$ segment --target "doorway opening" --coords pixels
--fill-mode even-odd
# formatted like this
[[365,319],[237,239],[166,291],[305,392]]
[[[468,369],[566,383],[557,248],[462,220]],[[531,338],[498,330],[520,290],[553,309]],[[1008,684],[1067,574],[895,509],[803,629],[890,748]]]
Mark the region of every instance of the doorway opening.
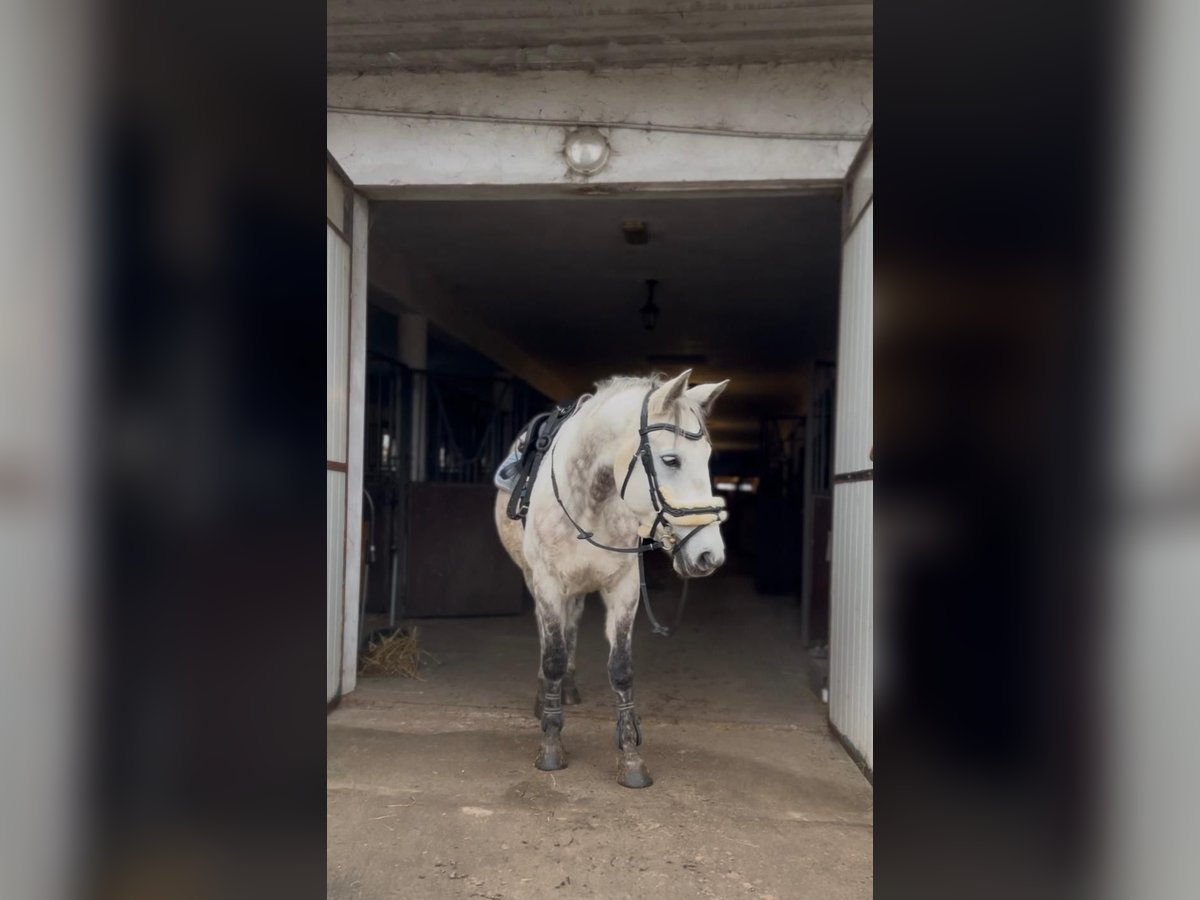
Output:
[[[492,200],[393,200],[372,202],[366,474],[367,492],[377,493],[376,558],[368,575],[367,613],[430,616],[518,613],[529,606],[520,577],[498,544],[491,519],[492,474],[525,421],[536,413],[586,391],[608,375],[692,369],[692,382],[732,380],[711,418],[714,487],[725,495],[732,514],[724,529],[729,559],[720,577],[745,579],[759,595],[795,608],[796,638],[815,657],[814,688],[819,688],[829,631],[829,561],[831,456],[842,222],[842,189],[824,187],[783,193]],[[649,566],[652,588],[678,590],[662,559]],[[468,572],[454,565],[467,547],[475,563]]]

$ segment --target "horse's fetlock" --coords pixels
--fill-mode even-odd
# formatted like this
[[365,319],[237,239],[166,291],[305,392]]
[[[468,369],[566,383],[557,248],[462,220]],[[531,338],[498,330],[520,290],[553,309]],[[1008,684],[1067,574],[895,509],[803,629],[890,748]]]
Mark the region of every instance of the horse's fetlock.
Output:
[[626,657],[610,660],[609,671],[610,685],[620,695],[631,692],[633,683],[633,675],[632,662]]
[[642,742],[642,737],[639,720],[631,707],[619,709],[614,737],[617,748],[624,751],[627,747],[639,747]]

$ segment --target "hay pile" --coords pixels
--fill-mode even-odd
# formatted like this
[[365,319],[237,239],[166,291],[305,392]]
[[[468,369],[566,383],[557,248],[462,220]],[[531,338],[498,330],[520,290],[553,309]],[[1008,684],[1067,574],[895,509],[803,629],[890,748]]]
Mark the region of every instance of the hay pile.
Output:
[[374,637],[360,656],[359,674],[366,676],[401,676],[409,678],[417,678],[422,661],[426,659],[436,661],[432,654],[419,648],[419,630],[415,627],[398,629],[390,634],[386,633]]

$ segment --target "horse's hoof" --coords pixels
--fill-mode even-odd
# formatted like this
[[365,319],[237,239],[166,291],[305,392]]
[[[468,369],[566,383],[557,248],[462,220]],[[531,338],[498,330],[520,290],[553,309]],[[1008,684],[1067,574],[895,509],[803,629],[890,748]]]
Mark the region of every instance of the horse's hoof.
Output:
[[547,748],[543,746],[535,762],[535,767],[542,771],[558,771],[566,768],[567,764],[564,751],[561,747]]
[[577,687],[573,684],[568,685],[564,684],[562,690],[562,701],[564,705],[576,705],[581,703],[581,696]]
[[618,783],[622,786],[633,789],[647,788],[654,783],[643,761],[634,762],[628,762],[622,761],[619,766]]

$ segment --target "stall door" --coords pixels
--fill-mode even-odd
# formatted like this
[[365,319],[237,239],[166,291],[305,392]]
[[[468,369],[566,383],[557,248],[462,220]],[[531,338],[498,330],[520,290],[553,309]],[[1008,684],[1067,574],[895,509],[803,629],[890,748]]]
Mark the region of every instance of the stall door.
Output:
[[840,300],[833,478],[833,533],[831,549],[830,692],[829,716],[832,725],[869,771],[873,765],[873,654],[872,553],[873,480],[872,441],[873,267],[873,140],[869,136],[847,179]]

